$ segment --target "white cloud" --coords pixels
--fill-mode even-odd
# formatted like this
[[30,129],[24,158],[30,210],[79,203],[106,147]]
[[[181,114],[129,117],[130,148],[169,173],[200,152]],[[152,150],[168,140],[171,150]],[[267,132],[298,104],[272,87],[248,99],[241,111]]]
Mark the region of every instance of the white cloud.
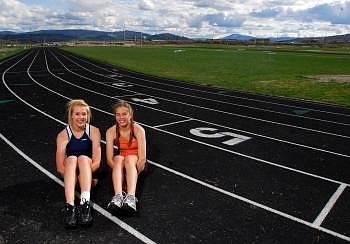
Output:
[[312,22],[316,20],[319,21],[324,21],[329,22],[333,24],[350,24],[350,2],[344,2],[346,3],[326,4],[322,4],[306,10],[297,13],[297,16],[305,21]]
[[200,15],[190,20],[190,26],[195,27],[201,27],[206,24],[208,24],[212,26],[225,27],[238,27],[242,25],[245,19],[239,16],[233,16],[227,15],[223,13],[217,13],[215,14]]
[[260,10],[253,10],[250,14],[251,16],[259,18],[273,18],[279,15],[283,10],[281,8],[277,8],[276,7],[272,8],[267,8]]
[[84,12],[85,11],[89,12],[98,11],[103,11],[103,10],[108,8],[111,6],[113,6],[113,1],[111,0],[98,0],[100,1],[92,0],[69,0],[67,1],[72,11],[80,11]]
[[47,13],[51,12],[47,8],[35,5],[29,8],[24,4],[19,1],[13,0],[8,1],[4,0],[0,0],[0,14],[2,17],[0,20],[0,27],[4,29],[12,30],[17,31],[29,30],[34,29],[39,26],[41,22],[48,18],[50,14]]
[[45,0],[0,0],[0,30],[24,31],[46,29],[69,29],[76,28],[112,31],[127,29],[154,33],[170,32],[191,37],[222,35],[236,33],[263,36],[270,36],[276,33],[282,33],[286,35],[310,35],[315,32],[321,35],[344,34],[349,32],[350,20],[350,1],[318,0],[234,0],[165,0],[161,1],[149,0]]
[[154,7],[154,5],[152,1],[150,0],[139,0],[138,3],[138,7],[142,10],[152,10]]
[[195,6],[195,7],[208,9],[208,8],[217,10],[221,11],[224,11],[232,8],[233,4],[229,1],[221,0],[211,1],[213,0],[197,0],[199,1],[194,1],[193,5]]

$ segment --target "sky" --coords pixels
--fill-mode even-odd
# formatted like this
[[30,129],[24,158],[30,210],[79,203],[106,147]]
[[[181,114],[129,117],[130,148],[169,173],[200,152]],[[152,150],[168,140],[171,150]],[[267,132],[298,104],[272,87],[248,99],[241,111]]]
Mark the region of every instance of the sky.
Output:
[[156,34],[168,32],[174,34],[194,38],[218,38],[233,34],[239,34],[260,37],[306,37],[350,34],[350,0],[341,1],[321,0],[187,0],[20,0],[0,0],[0,31],[7,31],[24,32],[40,30],[85,29],[111,32],[125,30],[140,31],[150,34]]

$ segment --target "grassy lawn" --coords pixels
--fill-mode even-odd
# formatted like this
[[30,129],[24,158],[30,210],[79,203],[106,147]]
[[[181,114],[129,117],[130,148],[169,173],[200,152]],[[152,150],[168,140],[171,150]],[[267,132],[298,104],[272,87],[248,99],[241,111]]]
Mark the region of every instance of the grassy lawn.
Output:
[[[293,97],[346,105],[350,107],[350,49],[344,48],[332,48],[324,49],[304,47],[297,48],[285,47],[252,47],[242,46],[209,45],[205,46],[161,46],[125,47],[72,47],[64,49],[72,52],[133,70],[149,74],[191,82],[265,94]],[[349,75],[348,82],[334,82],[336,75]],[[323,82],[313,77],[318,75],[332,76],[331,81]]]
[[14,54],[19,52],[24,49],[22,48],[7,48],[3,47],[5,48],[0,48],[0,61],[6,58],[7,57],[14,55]]

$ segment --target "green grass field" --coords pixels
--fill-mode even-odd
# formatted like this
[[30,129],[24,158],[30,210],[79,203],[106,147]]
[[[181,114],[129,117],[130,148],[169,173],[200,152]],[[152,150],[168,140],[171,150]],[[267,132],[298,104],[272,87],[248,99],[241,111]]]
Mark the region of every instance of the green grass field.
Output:
[[7,57],[14,55],[14,54],[19,52],[20,51],[24,49],[22,48],[7,48],[3,47],[5,48],[0,48],[0,61],[6,58]]
[[[144,73],[186,81],[258,93],[292,97],[345,105],[350,106],[350,49],[344,48],[329,48],[325,49],[305,47],[258,47],[215,45],[197,46],[159,46],[115,47],[73,47],[65,49],[75,53]],[[337,81],[337,75],[348,75],[343,82]],[[322,75],[321,80],[313,77]],[[329,81],[324,81],[327,77]]]

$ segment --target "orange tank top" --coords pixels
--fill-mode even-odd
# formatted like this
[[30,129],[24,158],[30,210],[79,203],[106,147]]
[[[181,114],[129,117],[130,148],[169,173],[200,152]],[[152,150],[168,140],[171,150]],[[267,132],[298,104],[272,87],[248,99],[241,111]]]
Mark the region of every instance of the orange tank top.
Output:
[[125,139],[125,138],[120,136],[119,139],[119,145],[120,155],[126,157],[124,156],[133,155],[138,155],[138,142],[136,138],[133,138],[131,145],[129,147],[129,140]]

